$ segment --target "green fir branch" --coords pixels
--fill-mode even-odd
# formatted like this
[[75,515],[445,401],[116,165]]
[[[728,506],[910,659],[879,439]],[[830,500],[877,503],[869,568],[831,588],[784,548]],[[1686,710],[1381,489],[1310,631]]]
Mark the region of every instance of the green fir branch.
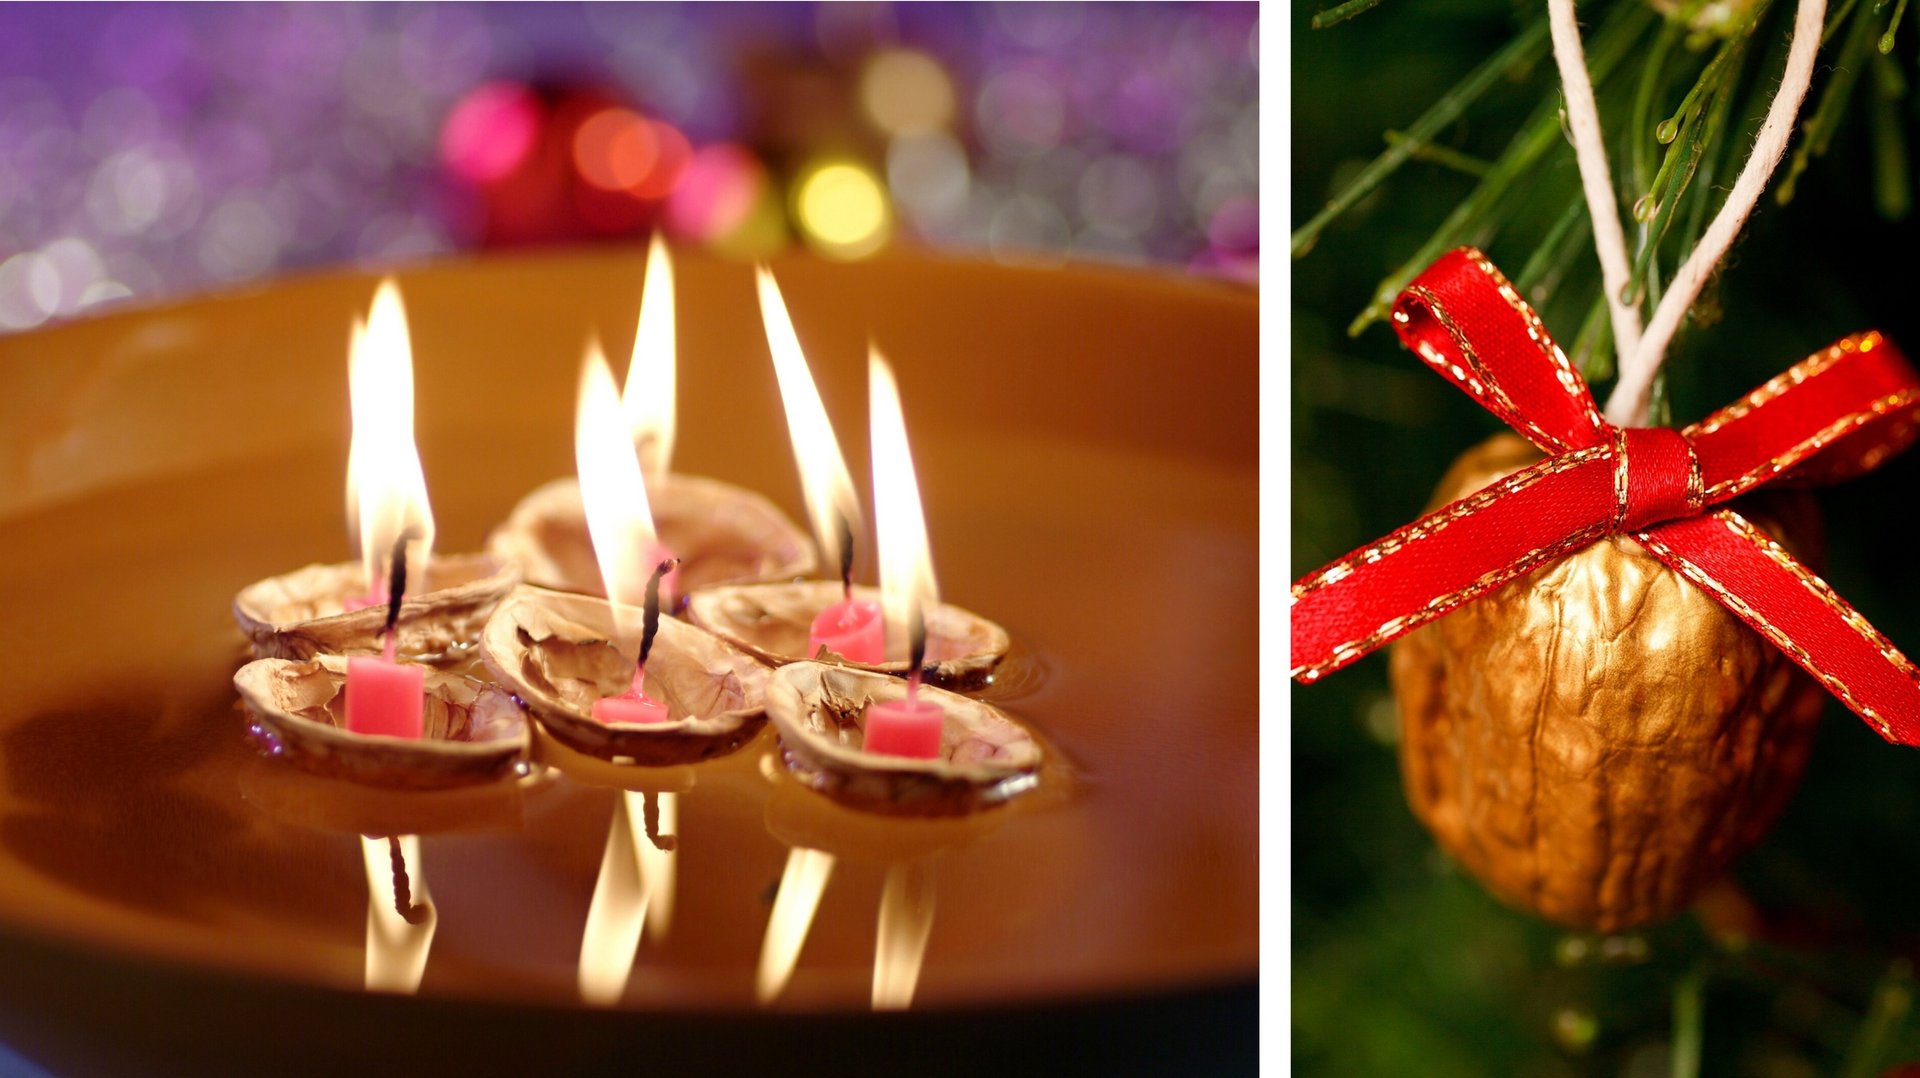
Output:
[[1316,30],[1325,29],[1353,18],[1379,5],[1383,0],[1348,0],[1316,13],[1310,21],[1310,28]]
[[1298,259],[1308,252],[1326,226],[1364,197],[1413,156],[1414,152],[1454,121],[1503,76],[1545,56],[1548,38],[1545,19],[1531,25],[1448,92],[1405,130],[1405,139],[1390,146],[1363,169],[1359,175],[1291,236],[1291,256]]

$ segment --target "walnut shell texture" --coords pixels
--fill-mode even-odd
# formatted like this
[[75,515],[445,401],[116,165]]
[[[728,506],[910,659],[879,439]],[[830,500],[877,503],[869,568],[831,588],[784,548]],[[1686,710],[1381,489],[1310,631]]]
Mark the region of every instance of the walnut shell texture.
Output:
[[[368,655],[382,652],[387,609],[382,604],[347,612],[344,601],[365,589],[364,571],[358,562],[310,566],[251,584],[237,594],[232,608],[237,623],[249,640],[255,657],[304,660],[326,655]],[[405,598],[397,631],[400,656],[445,667],[463,664],[493,609],[521,580],[517,565],[489,554],[455,554],[435,558],[419,589]]]
[[423,736],[417,740],[351,732],[345,727],[345,693],[348,659],[324,654],[309,660],[259,659],[242,666],[233,678],[263,752],[286,758],[307,772],[392,789],[425,790],[495,782],[512,774],[528,752],[528,724],[520,706],[507,691],[462,674],[433,670],[426,674]]
[[[819,613],[844,597],[841,582],[812,580],[703,588],[690,594],[687,619],[775,666],[819,657],[808,653],[811,623]],[[986,688],[1011,647],[1011,638],[1003,627],[965,609],[946,603],[932,603],[924,612],[927,636],[926,677],[930,683],[957,692]],[[848,668],[907,677],[912,667],[905,656],[880,664],[856,663],[830,652],[833,661]],[[878,602],[883,596],[878,588],[855,585],[855,598]]]
[[[1622,535],[1603,540],[1487,594],[1405,637],[1391,649],[1390,676],[1401,714],[1401,761],[1408,802],[1439,843],[1502,901],[1571,927],[1610,933],[1675,914],[1771,828],[1803,772],[1825,696],[1815,680],[1717,603]],[[1501,434],[1462,455],[1442,480],[1433,505],[1455,500],[1539,459],[1540,454],[1516,435]],[[1804,493],[1744,499],[1736,508],[1799,556],[1819,556],[1818,515]]]
[[[786,580],[809,575],[817,566],[813,543],[765,497],[737,486],[698,476],[671,474],[648,485],[651,509],[661,542],[682,560],[678,577],[682,591],[718,584]],[[605,590],[587,529],[578,481],[570,477],[550,481],[527,495],[488,540],[489,551],[522,567],[527,583],[555,590],[605,597]]]
[[618,764],[660,768],[696,763],[736,751],[752,740],[766,721],[765,696],[769,670],[755,658],[698,627],[670,618],[661,619],[647,670],[649,690],[668,706],[670,720],[652,724],[602,723],[592,716],[595,700],[620,693],[630,685],[638,640],[626,638],[607,600],[521,585],[501,603],[483,632],[479,650],[488,672],[528,706],[545,732],[575,752]]

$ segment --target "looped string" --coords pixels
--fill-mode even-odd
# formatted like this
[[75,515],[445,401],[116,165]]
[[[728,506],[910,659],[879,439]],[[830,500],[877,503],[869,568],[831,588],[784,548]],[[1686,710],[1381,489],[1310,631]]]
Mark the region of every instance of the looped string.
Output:
[[1620,201],[1612,186],[1591,83],[1584,62],[1572,0],[1549,0],[1549,22],[1557,65],[1562,77],[1569,121],[1589,212],[1619,353],[1618,378],[1604,410],[1608,420],[1617,426],[1637,426],[1646,423],[1654,378],[1678,327],[1714,270],[1722,262],[1758,202],[1789,141],[1796,118],[1810,86],[1825,19],[1826,0],[1799,0],[1783,76],[1750,153],[1725,202],[1674,277],[1641,334],[1637,308],[1626,302],[1627,266],[1619,216]]

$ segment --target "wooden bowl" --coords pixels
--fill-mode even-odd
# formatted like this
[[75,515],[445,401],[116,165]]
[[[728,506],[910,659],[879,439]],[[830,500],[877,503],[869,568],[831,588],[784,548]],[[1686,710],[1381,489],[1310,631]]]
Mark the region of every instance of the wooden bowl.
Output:
[[[881,868],[849,860],[834,871],[790,983],[771,1013],[754,1005],[754,966],[788,843],[768,829],[761,748],[706,764],[678,798],[677,913],[667,940],[647,939],[617,1008],[584,1007],[576,989],[581,932],[618,791],[561,778],[538,786],[499,829],[422,838],[438,927],[416,999],[364,993],[368,883],[355,837],[297,825],[248,801],[236,776],[253,760],[231,681],[246,648],[228,613],[236,589],[279,571],[352,557],[340,508],[347,447],[345,353],[350,318],[368,304],[376,281],[363,273],[307,274],[262,287],[109,314],[0,340],[0,686],[0,1039],[58,1073],[561,1071],[666,1064],[678,1074],[808,1064],[950,1072],[1004,1065],[1155,1066],[1196,1074],[1252,1062],[1258,933],[1257,295],[1241,287],[1165,274],[1092,268],[1028,269],[900,252],[846,265],[793,256],[772,264],[855,476],[869,474],[864,414],[868,339],[892,358],[902,388],[942,596],[1006,627],[1032,671],[1003,671],[995,702],[1019,713],[1083,776],[1071,795],[939,853],[937,912],[911,1013],[868,1014]],[[400,273],[416,359],[417,432],[443,550],[475,550],[527,490],[573,469],[571,432],[580,344],[595,330],[624,355],[644,258],[638,246],[429,264]],[[760,491],[796,521],[804,509],[747,265],[679,253],[679,468]]]

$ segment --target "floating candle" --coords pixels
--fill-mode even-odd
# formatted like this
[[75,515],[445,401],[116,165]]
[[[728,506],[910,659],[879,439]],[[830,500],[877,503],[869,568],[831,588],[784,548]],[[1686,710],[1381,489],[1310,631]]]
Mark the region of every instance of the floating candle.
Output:
[[634,674],[628,691],[617,696],[602,698],[594,703],[592,712],[594,719],[607,724],[628,724],[659,723],[668,721],[667,704],[648,695],[645,688],[646,665],[659,627],[661,580],[677,566],[673,559],[658,562],[648,581],[644,612],[643,630]]
[[937,598],[924,519],[897,387],[889,365],[876,349],[869,352],[870,431],[882,593],[887,623],[907,638],[909,677],[905,699],[875,703],[868,708],[863,723],[866,752],[917,758],[934,758],[940,754],[944,713],[937,705],[917,700],[928,642],[922,605]]
[[[253,583],[235,596],[234,615],[257,657],[299,659],[404,651],[411,660],[449,668],[462,666],[496,604],[519,583],[520,571],[514,563],[494,555],[456,555],[433,560],[434,520],[414,431],[414,385],[409,331],[399,288],[391,279],[380,282],[366,320],[352,319],[348,364],[351,428],[345,483],[345,508],[351,542],[358,548],[358,562],[310,566]],[[415,537],[407,554],[416,582],[404,633],[385,631],[379,612],[387,586],[381,562],[397,536],[410,530]]]
[[406,545],[418,536],[410,527],[395,540],[387,573],[390,582],[383,656],[350,656],[347,667],[345,721],[348,732],[419,740],[423,733],[425,667],[401,663],[396,660],[396,631],[406,588]]
[[832,604],[817,614],[810,625],[808,648],[810,657],[819,656],[824,649],[856,663],[877,664],[884,661],[884,625],[881,607],[878,602],[854,598],[849,587],[841,601]]
[[885,641],[883,611],[879,602],[854,596],[851,578],[853,547],[850,527],[844,518],[839,521],[842,535],[841,560],[842,600],[826,607],[812,620],[809,631],[808,657],[819,656],[823,648],[853,662],[875,664],[885,661]]
[[877,702],[868,707],[863,720],[863,750],[871,753],[925,759],[939,757],[942,743],[944,712],[937,705],[917,699],[920,676],[916,673],[909,678],[908,696],[900,700]]

